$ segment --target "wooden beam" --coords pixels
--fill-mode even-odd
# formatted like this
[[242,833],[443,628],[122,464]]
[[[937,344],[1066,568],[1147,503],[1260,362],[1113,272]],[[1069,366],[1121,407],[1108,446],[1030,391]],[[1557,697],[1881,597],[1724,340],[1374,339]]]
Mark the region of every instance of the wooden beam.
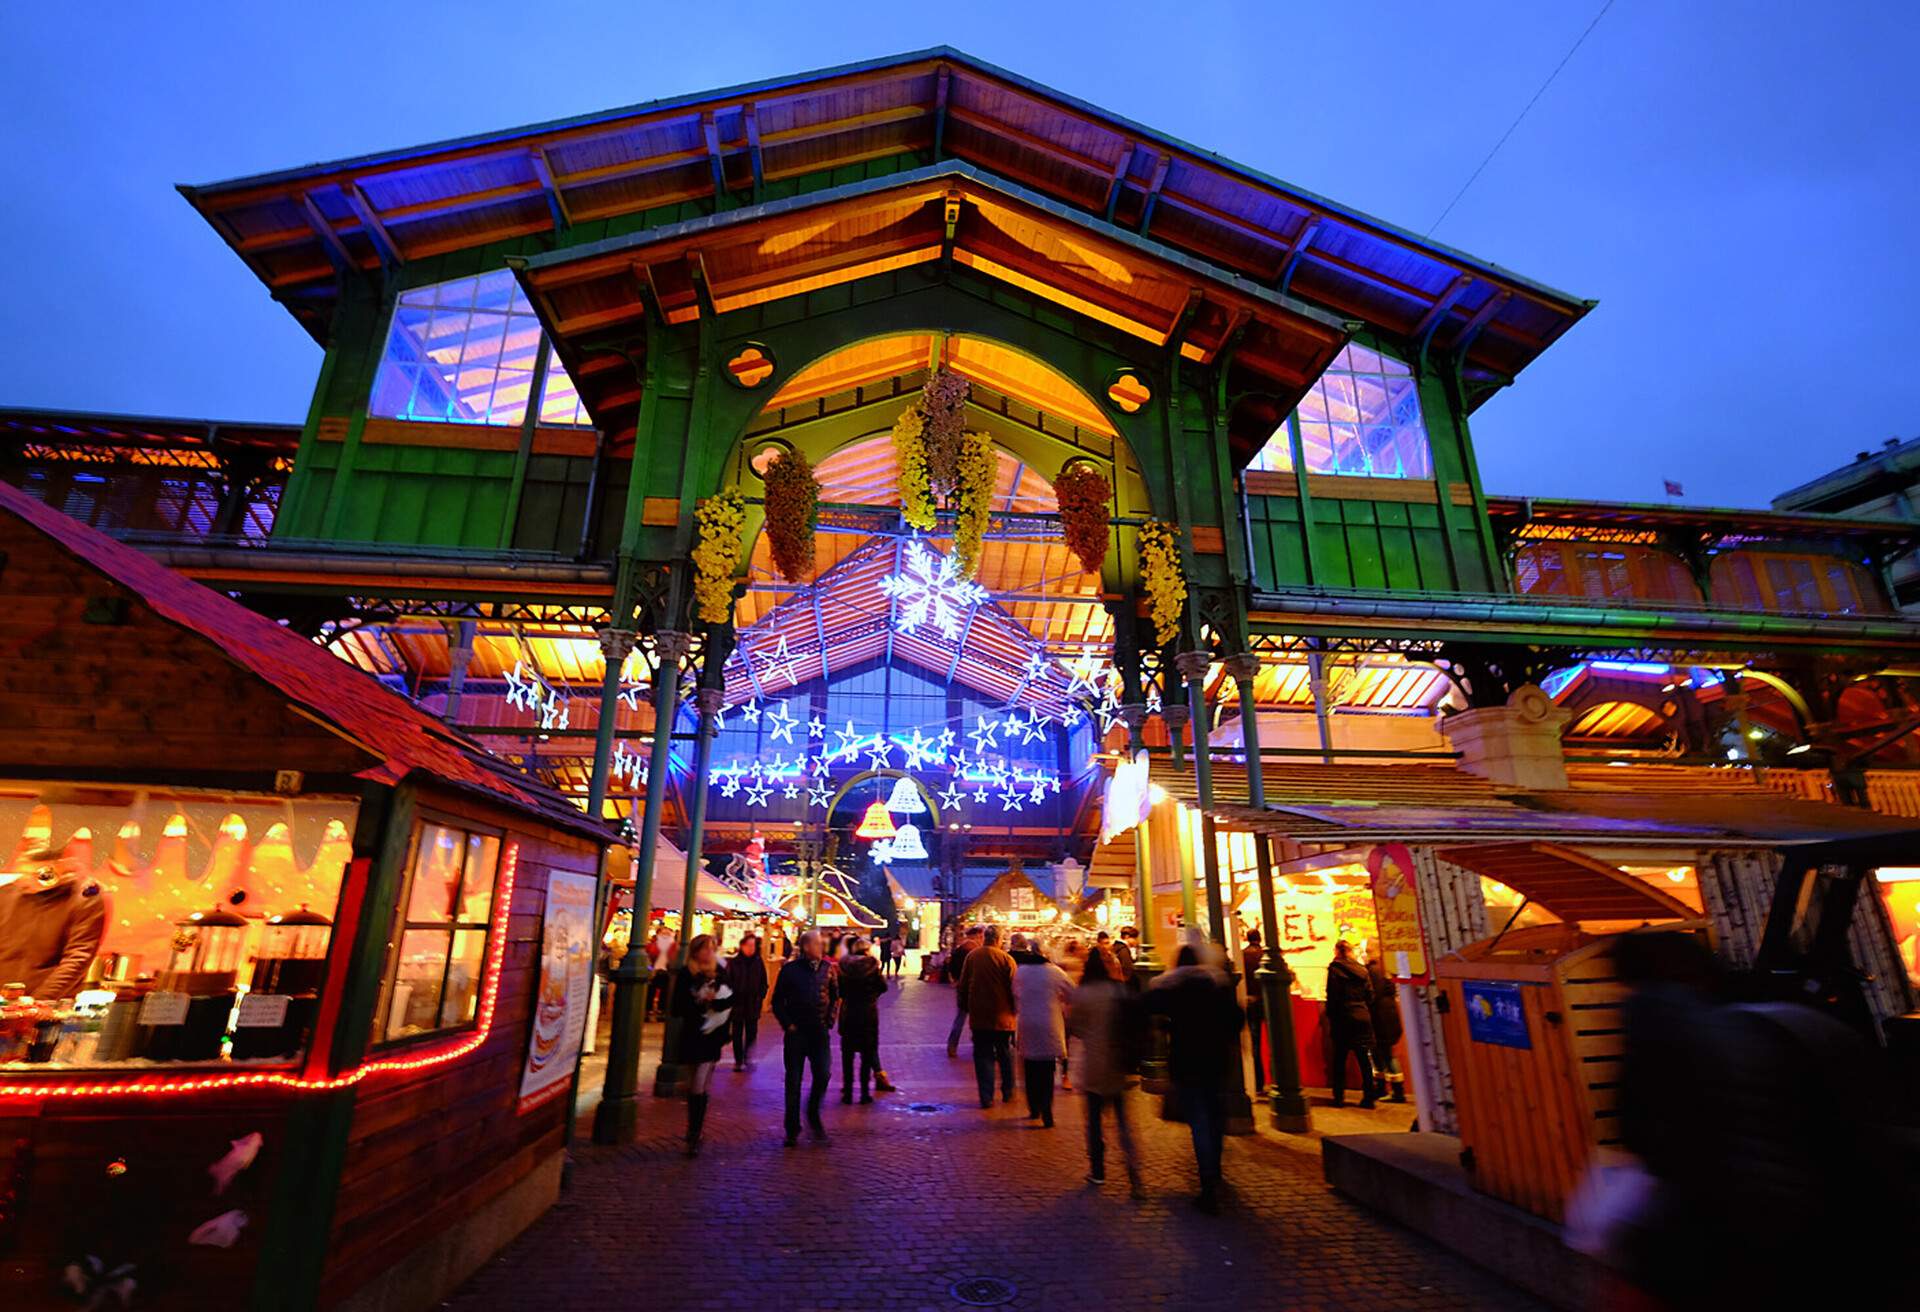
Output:
[[936,162],[941,158],[944,150],[944,139],[949,107],[949,90],[952,70],[943,62],[938,68],[933,109],[934,119],[934,131],[932,155]]
[[716,211],[726,207],[729,197],[724,165],[724,155],[720,144],[716,117],[712,112],[702,113],[700,122],[713,181],[715,207]]
[[315,236],[319,239],[330,261],[338,272],[345,272],[357,267],[339,234],[318,208],[309,192],[301,192],[298,199]]
[[1417,355],[1420,362],[1424,363],[1432,336],[1444,319],[1451,308],[1471,285],[1473,281],[1471,276],[1463,273],[1457,277],[1447,290],[1435,300],[1431,307],[1416,325],[1412,334],[1418,341]]
[[748,146],[752,181],[752,199],[755,204],[761,202],[764,185],[763,150],[758,126],[756,105],[749,101],[743,111],[743,122]]
[[572,221],[563,195],[555,180],[550,161],[543,146],[536,145],[529,154],[533,169],[545,192],[556,232],[563,232],[571,226]]
[[1503,289],[1492,295],[1466,324],[1451,346],[1457,361],[1463,362],[1475,339],[1509,301],[1512,293]]
[[405,262],[404,253],[380,220],[369,200],[356,182],[349,181],[341,185],[341,189],[349,205],[381,255],[383,264],[397,266]]
[[1143,235],[1148,233],[1154,209],[1161,195],[1165,180],[1170,168],[1171,154],[1157,153],[1155,165],[1144,193],[1141,216],[1136,229]]
[[1275,281],[1276,290],[1283,296],[1287,295],[1290,284],[1299,262],[1305,255],[1309,245],[1323,223],[1323,218],[1315,213],[1307,217],[1299,232],[1290,245],[1287,256]]
[[1104,212],[1105,220],[1111,224],[1115,221],[1118,203],[1124,181],[1137,154],[1138,147],[1135,143],[1129,142],[1127,148],[1115,162],[1113,166]]

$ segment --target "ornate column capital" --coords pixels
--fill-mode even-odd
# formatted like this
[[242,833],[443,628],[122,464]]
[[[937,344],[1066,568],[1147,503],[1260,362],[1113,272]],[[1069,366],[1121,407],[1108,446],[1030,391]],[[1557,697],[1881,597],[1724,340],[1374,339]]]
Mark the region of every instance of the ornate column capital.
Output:
[[1148,717],[1147,707],[1141,703],[1130,703],[1117,706],[1118,717],[1127,727],[1131,734],[1137,734],[1143,727]]
[[1224,663],[1225,670],[1238,686],[1251,684],[1257,677],[1263,664],[1255,653],[1245,652],[1228,657]]
[[1174,659],[1176,667],[1186,682],[1193,685],[1198,685],[1204,683],[1207,672],[1212,662],[1210,655],[1206,652],[1189,650],[1177,653]]
[[596,634],[603,655],[609,663],[623,663],[633,650],[639,637],[635,630],[615,627],[599,629]]
[[676,667],[690,654],[693,640],[692,635],[686,632],[671,630],[660,630],[654,636],[654,647],[662,670],[670,663]]
[[722,709],[724,702],[724,689],[702,686],[695,691],[696,706],[702,718],[702,723],[708,733],[717,733],[717,729],[713,725],[713,721]]
[[1161,714],[1170,732],[1177,740],[1180,733],[1184,731],[1191,719],[1191,709],[1186,703],[1176,701],[1163,706]]

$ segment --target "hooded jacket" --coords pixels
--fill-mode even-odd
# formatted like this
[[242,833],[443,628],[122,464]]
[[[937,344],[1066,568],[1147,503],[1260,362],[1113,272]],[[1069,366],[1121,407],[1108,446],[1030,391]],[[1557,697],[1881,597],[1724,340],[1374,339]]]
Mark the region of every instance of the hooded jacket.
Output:
[[46,1001],[75,997],[102,943],[107,916],[107,899],[97,882],[65,872],[44,883],[37,875],[24,874],[0,887],[0,984],[21,983],[29,996]]
[[853,953],[839,963],[839,986],[841,1002],[839,1029],[843,1041],[858,1047],[878,1042],[878,998],[889,988],[879,961],[865,953]]

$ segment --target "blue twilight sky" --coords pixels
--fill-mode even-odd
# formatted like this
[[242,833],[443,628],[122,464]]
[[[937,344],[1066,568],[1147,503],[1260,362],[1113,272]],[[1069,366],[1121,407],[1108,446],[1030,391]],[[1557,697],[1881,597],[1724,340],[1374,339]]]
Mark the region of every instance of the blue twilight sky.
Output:
[[[242,419],[303,419],[321,353],[172,188],[604,108],[945,43],[1416,231],[1425,231],[1600,6],[1598,0],[1341,1],[874,4],[864,0],[738,4],[337,3],[296,8],[183,2],[9,7],[0,53],[0,130],[7,175],[0,234],[9,269],[0,309],[0,403]],[[1920,5],[1908,0],[1619,0],[1435,237],[1601,305],[1474,420],[1483,477],[1491,491],[1657,500],[1667,477],[1684,483],[1688,501],[1752,505],[1889,437],[1920,434],[1920,94]]]

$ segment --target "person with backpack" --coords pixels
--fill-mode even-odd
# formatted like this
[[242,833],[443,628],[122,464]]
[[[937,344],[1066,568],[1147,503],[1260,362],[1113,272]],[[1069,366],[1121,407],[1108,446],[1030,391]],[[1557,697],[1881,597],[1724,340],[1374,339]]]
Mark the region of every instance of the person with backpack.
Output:
[[1078,1067],[1073,1079],[1083,1098],[1089,1185],[1099,1186],[1105,1183],[1105,1146],[1101,1122],[1106,1111],[1111,1109],[1129,1181],[1131,1198],[1144,1198],[1137,1147],[1129,1116],[1130,1091],[1139,1068],[1139,1056],[1144,1047],[1144,1022],[1137,997],[1121,982],[1119,965],[1113,952],[1102,943],[1087,953],[1079,985],[1071,995],[1067,1023]]

